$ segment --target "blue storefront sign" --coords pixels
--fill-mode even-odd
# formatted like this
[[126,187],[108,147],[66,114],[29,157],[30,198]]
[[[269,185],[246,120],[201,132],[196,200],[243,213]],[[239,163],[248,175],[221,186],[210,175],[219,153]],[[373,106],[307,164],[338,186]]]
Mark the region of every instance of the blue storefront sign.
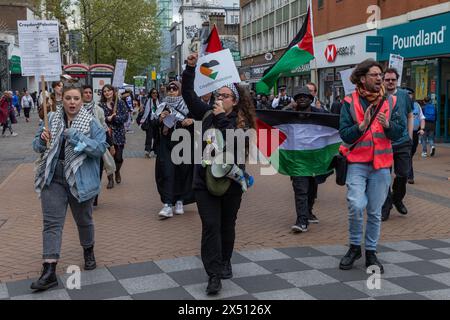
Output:
[[447,13],[417,20],[404,24],[378,30],[378,36],[383,37],[383,49],[381,53],[378,53],[377,60],[382,61],[389,60],[389,55],[392,53],[400,55],[406,58],[428,57],[450,53],[450,12]]

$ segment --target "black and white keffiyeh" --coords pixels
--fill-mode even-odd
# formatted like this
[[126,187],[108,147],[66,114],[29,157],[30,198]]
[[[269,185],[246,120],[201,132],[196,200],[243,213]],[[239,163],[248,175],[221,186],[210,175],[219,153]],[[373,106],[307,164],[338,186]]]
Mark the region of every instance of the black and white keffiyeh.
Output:
[[185,119],[189,113],[189,109],[182,97],[182,96],[173,97],[167,96],[163,101],[163,103],[159,105],[157,110],[156,112],[156,116],[159,117],[160,115],[164,110],[164,109],[169,108],[171,112],[172,113],[176,115],[177,120],[181,121]]
[[[51,137],[50,145],[47,149],[36,162],[35,171],[36,171],[35,182],[35,191],[40,194],[45,185],[51,169],[51,164],[54,157],[57,156],[58,148],[64,132],[67,129],[65,124],[63,107],[59,107],[54,113],[49,115],[49,122]],[[79,199],[76,183],[75,175],[77,171],[83,163],[87,156],[83,151],[79,152],[75,151],[75,147],[67,140],[65,140],[65,150],[64,175],[69,186],[72,194],[75,198]],[[87,136],[90,134],[93,117],[85,108],[81,108],[78,114],[72,123],[71,128],[76,130]]]
[[95,101],[92,101],[88,103],[84,103],[84,106],[83,106],[86,110],[87,112],[93,116],[95,116]]

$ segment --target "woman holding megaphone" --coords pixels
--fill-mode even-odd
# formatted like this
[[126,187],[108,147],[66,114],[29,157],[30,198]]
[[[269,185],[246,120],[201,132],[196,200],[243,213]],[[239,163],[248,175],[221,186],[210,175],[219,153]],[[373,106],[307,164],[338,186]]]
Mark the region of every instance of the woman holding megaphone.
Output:
[[[196,164],[194,168],[194,176],[193,187],[202,224],[201,256],[206,271],[209,277],[208,285],[206,291],[208,295],[216,295],[221,289],[221,279],[232,279],[231,259],[235,240],[235,225],[242,198],[243,190],[242,186],[233,180],[226,177],[216,181],[211,172],[211,167]],[[216,101],[212,108],[198,97],[194,90],[195,71],[198,59],[198,54],[191,54],[187,59],[187,65],[182,78],[182,95],[191,113],[196,120],[202,121],[202,127],[203,133],[212,128],[220,131],[225,140],[226,130],[251,129],[256,128],[256,118],[255,109],[249,91],[234,83],[222,87],[215,92]],[[226,150],[228,154],[232,152],[236,164],[236,150]],[[244,164],[239,167],[244,170]]]

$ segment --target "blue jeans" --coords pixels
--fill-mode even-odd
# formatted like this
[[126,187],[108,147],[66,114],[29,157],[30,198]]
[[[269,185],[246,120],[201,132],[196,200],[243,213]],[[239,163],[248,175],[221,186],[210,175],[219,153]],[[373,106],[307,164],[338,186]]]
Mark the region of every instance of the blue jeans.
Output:
[[390,169],[383,169],[375,170],[371,164],[349,164],[348,168],[346,184],[348,189],[347,196],[349,211],[349,224],[350,244],[355,245],[361,245],[363,234],[363,222],[364,210],[367,209],[367,218],[365,238],[365,249],[376,251],[381,229],[381,210],[387,196],[391,181]]
[[434,142],[435,136],[435,123],[426,122],[425,133],[422,137],[422,149],[423,153],[427,153],[428,152],[427,148],[427,144],[429,143],[431,148],[435,146],[435,140]]

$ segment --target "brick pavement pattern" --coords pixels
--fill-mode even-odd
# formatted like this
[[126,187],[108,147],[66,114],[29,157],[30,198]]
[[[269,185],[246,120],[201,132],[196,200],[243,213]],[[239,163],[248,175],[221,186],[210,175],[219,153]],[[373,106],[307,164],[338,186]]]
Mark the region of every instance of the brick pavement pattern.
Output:
[[29,288],[31,280],[25,280],[0,284],[0,299],[23,300],[207,300],[211,299],[254,300],[441,300],[450,300],[450,239],[444,240],[427,240],[388,242],[379,246],[379,257],[384,264],[386,272],[381,277],[379,286],[370,288],[367,284],[369,276],[365,269],[364,258],[358,260],[353,270],[343,271],[338,269],[339,260],[348,248],[341,245],[313,246],[255,250],[235,252],[232,260],[234,276],[231,280],[224,280],[222,290],[218,296],[210,297],[205,294],[207,278],[200,259],[196,256],[102,268],[92,271],[81,273],[80,289],[74,289],[68,273],[59,276],[59,286],[43,293],[32,292]]

